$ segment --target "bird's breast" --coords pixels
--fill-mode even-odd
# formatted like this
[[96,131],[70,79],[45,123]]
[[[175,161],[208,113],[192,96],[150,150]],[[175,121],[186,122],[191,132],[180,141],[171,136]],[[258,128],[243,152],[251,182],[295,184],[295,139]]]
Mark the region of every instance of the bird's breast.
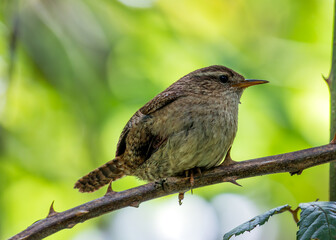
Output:
[[159,135],[167,135],[168,139],[164,149],[166,157],[170,159],[175,168],[180,169],[187,169],[195,167],[204,167],[208,168],[219,164],[231,146],[237,130],[238,101],[236,102],[218,98],[203,98],[198,96],[196,99],[192,97],[188,98],[180,99],[172,103],[169,108],[163,109],[160,114],[161,118],[157,122],[156,130]]

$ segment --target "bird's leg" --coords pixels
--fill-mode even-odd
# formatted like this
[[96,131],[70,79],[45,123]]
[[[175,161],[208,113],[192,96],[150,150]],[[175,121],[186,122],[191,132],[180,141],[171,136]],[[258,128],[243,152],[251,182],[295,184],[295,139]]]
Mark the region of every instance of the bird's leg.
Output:
[[197,167],[196,169],[199,175],[202,176],[202,172],[200,167]]
[[[186,177],[190,177],[190,180],[191,192],[193,195],[193,188],[195,181],[194,177],[195,173],[196,170],[197,172],[201,177],[202,175],[201,168],[197,167],[196,168],[190,169],[185,171]],[[190,172],[190,176],[189,174]]]
[[185,177],[189,177],[189,170],[186,170],[185,173]]
[[193,194],[194,179],[194,172],[192,168],[190,171],[190,182],[191,190],[191,194]]
[[194,179],[193,169],[190,169],[185,171],[185,175],[186,177],[190,177],[191,194],[193,194]]
[[[195,173],[193,172],[197,171],[197,172],[201,177],[202,175],[201,168],[197,167],[196,168],[190,169],[185,171],[185,175],[186,177],[190,177],[190,183],[191,189],[190,187],[191,193],[192,195],[193,193],[193,187],[195,182],[194,177]],[[180,192],[178,196],[179,204],[180,205],[182,205],[182,201],[184,198],[184,192]]]
[[226,166],[236,163],[236,161],[232,160],[231,155],[230,157],[231,148],[232,147],[230,147],[223,162],[222,161],[221,166]]

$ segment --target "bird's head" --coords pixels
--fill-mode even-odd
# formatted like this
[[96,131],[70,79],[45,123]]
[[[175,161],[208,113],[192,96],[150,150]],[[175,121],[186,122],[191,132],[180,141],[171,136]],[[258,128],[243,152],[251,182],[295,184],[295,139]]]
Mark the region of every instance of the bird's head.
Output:
[[202,68],[194,71],[188,74],[182,78],[178,81],[183,86],[185,90],[194,92],[198,94],[209,94],[222,95],[226,93],[238,93],[239,95],[248,87],[264,83],[268,83],[268,81],[262,80],[250,79],[246,79],[241,75],[229,68],[223,66],[217,65]]

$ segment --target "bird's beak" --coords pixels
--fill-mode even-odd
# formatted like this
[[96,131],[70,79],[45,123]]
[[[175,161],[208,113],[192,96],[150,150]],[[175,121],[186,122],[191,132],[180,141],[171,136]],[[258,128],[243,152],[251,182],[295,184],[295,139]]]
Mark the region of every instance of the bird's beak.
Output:
[[255,85],[262,84],[270,82],[265,80],[250,79],[246,79],[245,81],[240,82],[233,85],[235,87],[245,88]]

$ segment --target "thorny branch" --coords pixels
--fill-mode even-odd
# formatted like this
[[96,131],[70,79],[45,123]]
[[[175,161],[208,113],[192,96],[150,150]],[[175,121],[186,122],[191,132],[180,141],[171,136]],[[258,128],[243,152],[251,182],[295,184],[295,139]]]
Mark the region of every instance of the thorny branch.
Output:
[[[333,138],[332,137],[336,131],[336,1],[334,1],[334,13],[333,34],[332,55],[331,68],[330,73],[326,81],[328,85],[330,94],[330,138]],[[329,197],[330,201],[336,201],[336,163],[331,163],[330,165],[329,174],[330,172],[329,181]]]
[[[77,224],[98,216],[129,206],[137,207],[143,202],[164,196],[180,192],[184,192],[190,190],[190,182],[189,178],[176,177],[172,178],[167,178],[162,185],[154,182],[124,191],[118,192],[109,191],[102,197],[91,201],[63,212],[55,212],[52,204],[49,214],[46,218],[36,222],[20,233],[12,237],[11,240],[26,239],[41,239],[65,228],[71,228]],[[225,182],[229,182],[236,183],[236,180],[251,177],[284,172],[298,173],[307,168],[326,163],[336,160],[336,140],[327,145],[294,152],[239,162],[234,163],[227,166],[220,166],[203,172],[201,177],[199,174],[194,177],[194,188]]]

